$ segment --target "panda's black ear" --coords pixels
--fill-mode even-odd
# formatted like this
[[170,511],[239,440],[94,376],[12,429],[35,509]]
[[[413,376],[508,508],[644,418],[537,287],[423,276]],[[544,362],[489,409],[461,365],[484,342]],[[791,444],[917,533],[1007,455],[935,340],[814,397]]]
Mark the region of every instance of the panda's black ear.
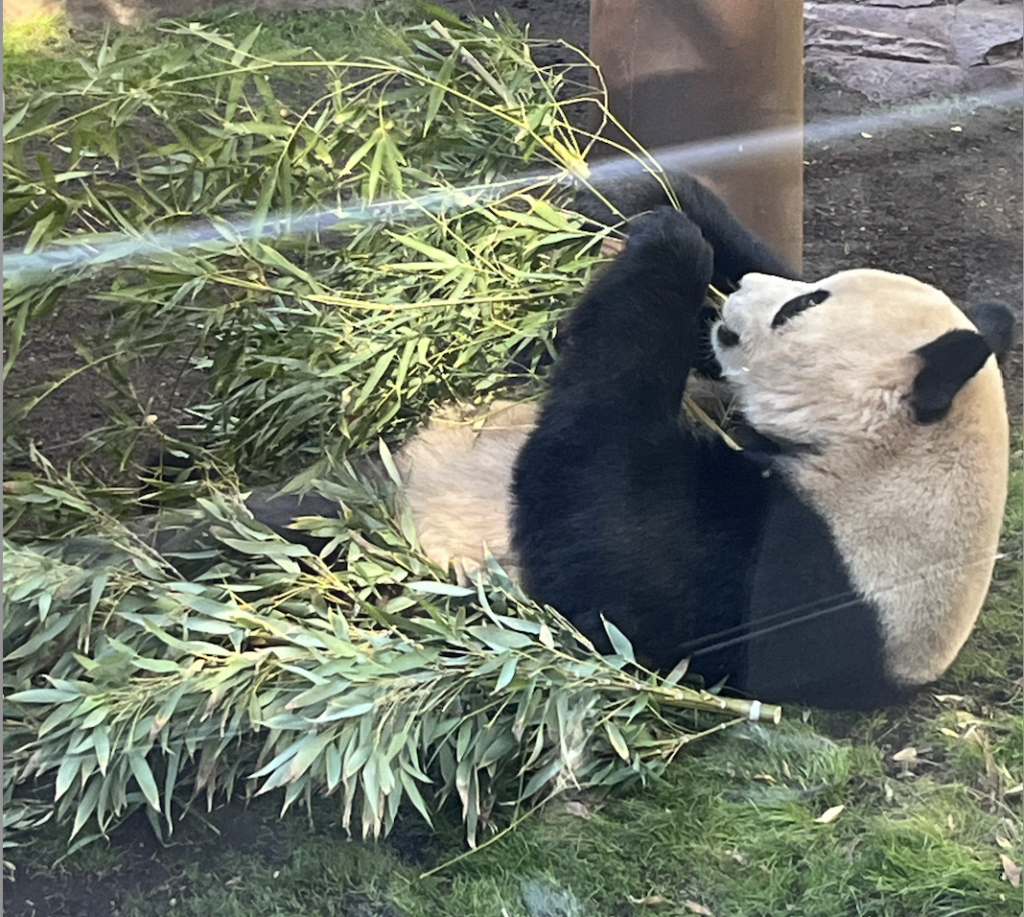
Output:
[[922,367],[915,378],[911,395],[911,403],[917,423],[928,424],[937,422],[946,416],[957,393],[981,368],[993,352],[983,337],[975,331],[966,329],[956,329],[946,333],[914,351],[922,360]]
[[1005,304],[994,302],[986,302],[964,309],[965,313],[991,348],[998,360],[1002,360],[1014,345],[1017,336],[1017,324],[1013,313]]

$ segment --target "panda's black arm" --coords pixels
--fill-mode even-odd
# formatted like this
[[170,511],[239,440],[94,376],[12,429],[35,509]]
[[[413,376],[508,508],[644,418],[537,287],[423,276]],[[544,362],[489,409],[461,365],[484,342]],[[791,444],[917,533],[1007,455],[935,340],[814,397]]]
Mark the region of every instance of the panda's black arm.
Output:
[[562,408],[585,406],[589,413],[612,418],[608,430],[642,426],[655,421],[675,421],[689,371],[701,360],[706,341],[699,324],[712,270],[712,252],[697,226],[684,214],[665,206],[637,220],[624,250],[591,285],[571,315],[547,405]]
[[[665,172],[664,178],[671,184],[682,210],[699,228],[714,250],[713,283],[724,292],[732,291],[741,277],[750,272],[764,273],[791,279],[799,279],[797,272],[765,243],[745,227],[718,196],[689,173],[676,170]],[[572,207],[587,218],[603,225],[614,225],[627,218],[670,203],[664,186],[657,176],[637,164],[604,178],[600,177],[600,165],[593,188],[580,188]]]
[[[685,215],[667,206],[635,221],[624,250],[587,291],[567,322],[569,340],[559,345],[560,356],[536,427],[518,455],[513,476],[513,543],[520,560],[524,588],[538,601],[556,607],[603,651],[611,651],[601,619],[604,614],[632,640],[656,645],[649,660],[669,668],[681,658],[674,650],[701,631],[697,615],[709,607],[742,608],[742,576],[701,575],[693,571],[714,570],[715,555],[745,558],[751,546],[719,521],[737,516],[733,503],[749,515],[762,474],[718,441],[698,444],[681,426],[678,413],[687,376],[706,341],[700,319],[714,256],[698,227]],[[726,616],[721,628],[741,623]]]

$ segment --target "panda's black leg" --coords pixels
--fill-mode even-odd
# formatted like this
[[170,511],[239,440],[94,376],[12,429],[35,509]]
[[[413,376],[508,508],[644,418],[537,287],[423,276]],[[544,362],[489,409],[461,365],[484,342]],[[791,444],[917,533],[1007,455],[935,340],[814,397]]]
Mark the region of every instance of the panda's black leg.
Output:
[[[799,279],[799,274],[764,242],[746,228],[732,213],[719,197],[692,175],[680,170],[666,171],[664,178],[671,184],[682,210],[700,229],[714,251],[713,284],[725,294],[735,289],[741,277],[750,272],[764,273],[791,279]],[[603,225],[613,225],[625,217],[630,217],[669,203],[664,184],[653,174],[639,165],[609,179],[598,179],[594,189],[585,188],[579,191],[573,206],[581,214]]]
[[714,277],[715,286],[725,293],[732,292],[745,274],[757,272],[792,279],[800,279],[800,275],[765,243],[744,226],[732,213],[721,199],[708,188],[689,174],[672,174],[672,181],[683,210],[700,228],[715,252]]
[[612,419],[609,429],[620,429],[657,420],[675,420],[689,370],[703,357],[700,319],[712,270],[712,252],[697,226],[684,215],[670,208],[661,208],[636,223],[624,252],[610,265],[585,294],[569,321],[567,342],[563,345],[548,404],[564,401],[563,408],[587,406]]
[[300,495],[281,493],[276,487],[266,486],[255,489],[245,501],[247,508],[256,520],[272,529],[278,535],[289,542],[305,545],[313,554],[318,554],[330,543],[331,539],[317,536],[309,532],[291,527],[297,519],[304,516],[321,516],[329,519],[339,516],[339,503],[312,492]]
[[[717,578],[692,575],[708,566],[713,550],[737,543],[728,533],[705,535],[708,528],[722,529],[706,514],[698,482],[708,482],[708,496],[717,495],[723,474],[739,500],[747,493],[742,476],[724,474],[736,465],[710,442],[705,449],[679,422],[679,408],[687,376],[701,352],[700,318],[712,267],[712,252],[697,226],[682,213],[666,207],[637,222],[625,249],[581,299],[569,322],[569,340],[561,349],[552,384],[535,429],[518,455],[513,481],[513,539],[526,589],[537,601],[555,606],[604,652],[610,648],[601,616],[614,623],[653,664],[670,667],[679,661],[678,647],[702,632],[694,611],[714,605],[740,609],[738,590]],[[739,621],[717,619],[719,627],[731,627]],[[741,543],[737,555],[748,553]]]

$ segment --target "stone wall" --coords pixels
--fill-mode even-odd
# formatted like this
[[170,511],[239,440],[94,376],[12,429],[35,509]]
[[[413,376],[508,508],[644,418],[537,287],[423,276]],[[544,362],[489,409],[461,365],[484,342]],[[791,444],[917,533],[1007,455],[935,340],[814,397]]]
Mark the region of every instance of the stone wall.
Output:
[[1021,0],[964,0],[960,3],[929,0],[861,0],[857,2],[805,2],[805,66],[810,73],[826,77],[876,100],[899,100],[927,95],[982,91],[990,88],[1008,86],[1021,81],[1021,47],[1024,34],[1024,7]]

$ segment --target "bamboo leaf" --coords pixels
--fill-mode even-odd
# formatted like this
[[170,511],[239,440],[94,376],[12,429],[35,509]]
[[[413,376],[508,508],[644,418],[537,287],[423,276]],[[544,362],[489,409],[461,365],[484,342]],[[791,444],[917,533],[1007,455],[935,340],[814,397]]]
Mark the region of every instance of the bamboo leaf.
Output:
[[391,480],[399,487],[403,486],[403,478],[396,465],[390,450],[383,439],[378,439],[378,451],[382,462]]
[[449,253],[428,244],[410,235],[395,233],[389,234],[398,242],[426,256],[431,264],[444,268],[462,268],[461,260]]
[[148,804],[156,811],[160,811],[159,796],[155,780],[152,772],[144,754],[130,750],[127,755],[129,766]]
[[55,784],[55,798],[59,799],[69,790],[80,771],[82,760],[80,756],[74,756],[68,755],[62,761],[57,774]]
[[13,693],[7,699],[13,702],[30,704],[37,703],[49,704],[80,700],[82,696],[80,692],[51,688],[35,688]]
[[613,748],[620,758],[627,761],[629,760],[629,749],[625,740],[620,731],[613,721],[609,719],[604,722],[605,731]]
[[515,631],[491,625],[478,625],[465,628],[467,632],[479,639],[493,649],[499,651],[510,649],[522,649],[533,646],[534,641],[528,636]]
[[611,622],[602,616],[602,622],[613,648],[614,652],[628,663],[634,664],[636,662],[632,645],[626,636]]
[[76,808],[71,834],[72,839],[78,834],[95,812],[103,783],[102,778],[93,777],[87,784]]
[[476,595],[476,590],[471,588],[459,586],[450,583],[422,581],[408,583],[409,588],[419,592],[436,595],[454,597],[466,597]]
[[518,657],[511,656],[503,665],[498,678],[495,683],[494,693],[498,693],[507,687],[515,676],[516,669],[518,664]]
[[455,69],[456,61],[456,54],[454,53],[445,58],[444,62],[438,72],[435,84],[431,87],[427,105],[424,115],[422,132],[426,136],[438,113],[447,93],[450,82]]

